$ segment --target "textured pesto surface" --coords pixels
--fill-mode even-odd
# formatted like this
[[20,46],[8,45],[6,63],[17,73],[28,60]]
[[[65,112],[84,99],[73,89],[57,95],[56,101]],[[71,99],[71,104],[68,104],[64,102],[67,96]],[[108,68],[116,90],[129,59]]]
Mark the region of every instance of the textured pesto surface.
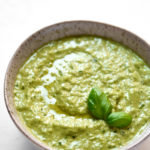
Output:
[[[44,46],[35,52],[20,69],[15,83],[14,92],[14,99],[17,110],[28,128],[35,136],[45,143],[57,149],[64,149],[69,150],[73,149],[78,150],[106,150],[124,145],[140,132],[150,118],[150,70],[146,64],[134,53],[129,49],[121,45],[111,41],[97,37],[84,36],[82,37],[74,37],[52,42]],[[124,111],[132,115],[133,120],[130,126],[124,129],[111,128],[102,120],[96,120],[90,116],[87,107],[87,98],[90,91],[95,84],[102,89],[107,95],[113,106],[113,111]]]

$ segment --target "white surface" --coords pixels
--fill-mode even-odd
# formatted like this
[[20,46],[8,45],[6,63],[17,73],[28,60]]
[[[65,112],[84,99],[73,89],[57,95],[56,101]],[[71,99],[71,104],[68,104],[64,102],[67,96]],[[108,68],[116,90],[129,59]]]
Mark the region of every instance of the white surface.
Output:
[[[43,27],[57,22],[68,20],[93,20],[107,23],[116,25],[129,30],[135,33],[140,36],[144,39],[150,44],[150,1],[148,0],[91,0],[41,0],[0,0],[0,53],[0,92],[0,150],[39,150],[29,142],[17,129],[11,120],[9,116],[5,107],[3,95],[3,85],[4,75],[9,61],[15,51],[21,42],[34,32]],[[135,150],[149,150],[148,143],[150,148],[150,138],[142,144],[146,144],[144,149],[140,147]]]

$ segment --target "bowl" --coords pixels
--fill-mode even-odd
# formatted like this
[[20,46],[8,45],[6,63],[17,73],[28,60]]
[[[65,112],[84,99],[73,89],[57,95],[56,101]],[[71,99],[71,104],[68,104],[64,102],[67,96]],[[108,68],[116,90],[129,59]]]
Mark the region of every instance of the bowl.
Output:
[[[71,36],[90,35],[94,35],[103,37],[114,40],[115,41],[121,43],[126,46],[130,48],[136,53],[150,66],[150,45],[149,45],[143,40],[139,37],[132,33],[126,30],[110,25],[102,23],[89,21],[72,21],[68,22],[64,22],[52,25],[44,28],[40,30],[33,34],[24,41],[18,48],[10,61],[6,72],[4,84],[4,95],[7,109],[13,121],[19,130],[29,139],[40,147],[47,150],[53,150],[45,144],[40,141],[31,134],[21,120],[17,114],[17,112],[14,105],[13,96],[13,92],[14,84],[19,68],[23,65],[27,58],[32,55],[34,51],[43,45],[53,40],[57,40],[62,38]],[[147,138],[150,133],[150,124],[148,124],[144,131],[139,136],[134,138],[129,144],[125,145],[122,149],[131,149],[136,147],[143,141]]]

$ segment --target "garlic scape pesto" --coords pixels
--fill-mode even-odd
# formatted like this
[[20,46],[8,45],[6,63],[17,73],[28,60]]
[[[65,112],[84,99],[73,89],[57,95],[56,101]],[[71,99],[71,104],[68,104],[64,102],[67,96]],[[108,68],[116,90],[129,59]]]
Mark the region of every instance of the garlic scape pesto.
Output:
[[[65,38],[57,41],[53,41],[37,50],[25,63],[20,69],[17,75],[14,90],[14,101],[18,112],[23,121],[33,135],[51,147],[60,150],[107,150],[119,147],[125,144],[131,140],[137,135],[140,134],[150,119],[150,69],[144,62],[144,61],[128,48],[118,43],[98,37],[92,36],[83,36],[79,37],[75,37]],[[112,106],[112,112],[125,112],[132,115],[132,123],[127,127],[122,129],[111,127],[104,121],[99,119],[94,119],[89,112],[87,106],[87,98],[94,84],[107,94]]]

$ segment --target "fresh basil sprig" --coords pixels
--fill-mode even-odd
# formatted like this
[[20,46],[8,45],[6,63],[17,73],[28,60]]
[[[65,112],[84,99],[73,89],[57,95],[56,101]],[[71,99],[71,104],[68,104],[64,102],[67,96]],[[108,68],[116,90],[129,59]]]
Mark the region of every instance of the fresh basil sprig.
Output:
[[97,87],[94,88],[93,87],[89,95],[88,100],[88,108],[92,115],[97,118],[102,119],[104,119],[105,120],[111,112],[112,110],[112,106],[110,102],[105,93],[104,93]]
[[106,121],[109,125],[109,126],[121,128],[128,126],[132,121],[132,117],[128,114],[124,112],[115,112],[111,113],[108,117]]
[[111,113],[112,109],[112,106],[110,102],[105,93],[104,93],[97,87],[94,88],[93,87],[89,95],[88,100],[88,108],[91,114],[95,117],[99,119],[103,119],[104,120],[108,123],[109,126],[114,127],[122,128],[128,126],[132,121],[132,117],[128,114],[124,112],[115,112]]

